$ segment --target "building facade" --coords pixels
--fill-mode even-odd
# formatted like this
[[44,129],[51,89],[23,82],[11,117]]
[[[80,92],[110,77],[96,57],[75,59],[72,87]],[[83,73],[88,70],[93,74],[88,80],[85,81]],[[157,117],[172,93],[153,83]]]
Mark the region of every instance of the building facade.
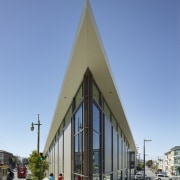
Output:
[[166,158],[166,171],[168,175],[176,175],[180,176],[180,146],[176,146],[172,148],[171,147],[170,152],[169,150],[166,154],[165,152]]
[[63,173],[64,179],[70,180],[79,179],[85,179],[89,180],[96,179],[111,179],[115,180],[120,179],[129,179],[134,173],[136,146],[119,98],[116,88],[113,81],[109,65],[98,33],[89,2],[86,0],[76,38],[75,39],[75,43],[61,90],[54,116],[43,153],[49,163],[49,173],[54,173],[56,180],[59,173]]
[[13,154],[9,152],[2,150],[0,150],[0,165],[5,165],[3,164],[8,165],[11,167],[13,163],[12,161],[13,157]]

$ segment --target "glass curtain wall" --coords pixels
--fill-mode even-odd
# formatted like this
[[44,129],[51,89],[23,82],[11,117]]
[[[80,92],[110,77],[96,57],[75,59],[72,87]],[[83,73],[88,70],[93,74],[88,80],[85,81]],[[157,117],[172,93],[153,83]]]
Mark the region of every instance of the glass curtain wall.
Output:
[[113,147],[112,145],[113,151],[113,159],[112,157],[113,161],[113,179],[117,179],[118,174],[117,170],[118,156],[118,152],[117,154],[118,150],[118,134],[117,130],[116,126],[117,127],[115,119],[112,117],[112,130],[113,136],[112,134],[113,143]]
[[64,131],[64,179],[71,179],[71,171],[72,173],[71,168],[71,150],[72,152],[71,147],[72,147],[71,142],[71,123],[69,123],[65,126]]
[[59,169],[58,165],[59,167],[58,158],[59,160],[58,154],[59,148],[58,141],[55,142],[54,151],[54,165],[55,163],[54,170],[54,174],[58,174],[58,167]]
[[74,150],[73,154],[74,160],[73,169],[74,175],[73,179],[78,179],[83,176],[84,155],[84,112],[84,108],[82,98],[83,100],[83,91],[82,84],[78,91],[74,99],[75,99],[75,103],[74,101],[75,107],[75,111],[73,123],[73,127],[74,141]]
[[112,131],[111,118],[111,114],[110,110],[105,102],[103,104],[104,116],[103,114],[104,120],[103,136],[104,142],[104,165],[103,163],[104,168],[103,175],[104,173],[103,178],[109,179],[112,179],[112,172],[113,168],[112,161],[112,149],[113,151],[112,147],[113,143],[112,145]]
[[101,165],[100,167],[101,163],[100,163],[101,161],[101,157],[100,140],[101,136],[100,129],[100,111],[96,105],[94,103],[93,106],[93,177],[96,177],[96,179],[99,179],[100,174],[101,170]]
[[102,160],[102,153],[101,146],[102,148],[101,141],[102,135],[101,131],[102,127],[102,123],[101,118],[102,120],[101,113],[102,115],[101,106],[101,99],[100,92],[98,88],[95,83],[92,83],[92,93],[93,99],[92,97],[93,105],[93,110],[92,108],[93,117],[92,115],[93,120],[92,124],[93,130],[93,162],[92,166],[93,172],[93,179],[97,179],[98,180],[101,178],[102,170],[101,162]]
[[58,172],[63,174],[65,179],[82,180],[88,179],[99,180],[103,179],[114,180],[125,180],[128,176],[128,152],[129,150],[127,141],[121,129],[121,124],[119,124],[113,113],[104,98],[103,95],[97,85],[94,81],[90,71],[87,71],[81,84],[62,122],[49,150],[48,157],[50,164],[49,171],[55,173],[56,177]]
[[84,150],[83,143],[83,132],[84,134],[83,129],[83,108],[81,105],[80,107],[76,113],[75,115],[74,124],[74,173],[78,175],[82,175],[83,173],[83,154]]
[[63,156],[64,158],[63,153],[63,132],[60,132],[59,139],[59,150],[58,154],[59,156],[58,163],[59,161],[58,166],[58,171],[59,169],[58,174],[62,173],[63,175],[64,173],[64,167],[63,169],[64,165],[63,167],[64,161]]
[[93,83],[92,87],[93,91],[92,90],[93,100],[93,175],[94,179],[102,179],[123,180],[127,178],[128,176],[128,153],[129,149],[128,147],[128,143],[121,129],[120,124],[117,123],[117,121],[108,105],[105,101],[98,87],[95,82],[91,82]]

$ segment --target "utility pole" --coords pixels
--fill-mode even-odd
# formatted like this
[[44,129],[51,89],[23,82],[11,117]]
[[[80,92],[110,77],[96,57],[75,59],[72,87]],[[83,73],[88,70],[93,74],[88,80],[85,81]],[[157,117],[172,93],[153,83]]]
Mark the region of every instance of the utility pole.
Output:
[[38,115],[38,123],[33,123],[32,121],[31,127],[31,131],[34,131],[34,125],[37,125],[38,126],[37,139],[37,151],[39,155],[40,141],[40,125],[42,125],[40,122],[39,117],[39,113]]

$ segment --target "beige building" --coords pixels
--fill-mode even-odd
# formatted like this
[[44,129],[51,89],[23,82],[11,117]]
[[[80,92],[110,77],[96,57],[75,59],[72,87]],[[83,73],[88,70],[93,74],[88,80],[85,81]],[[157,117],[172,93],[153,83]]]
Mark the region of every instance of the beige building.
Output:
[[51,172],[55,174],[55,179],[57,179],[59,172],[63,174],[65,180],[83,179],[84,180],[115,179],[113,180],[129,178],[133,173],[135,156],[134,151],[136,154],[136,146],[130,129],[119,98],[118,92],[114,83],[107,59],[95,22],[89,2],[87,0],[85,3],[73,49],[69,62],[55,112],[43,153],[45,154],[49,163],[49,173]]
[[166,158],[166,163],[165,168],[168,175],[176,175],[180,176],[180,146],[176,146],[172,148],[171,147],[170,152],[169,150],[166,154],[165,152]]

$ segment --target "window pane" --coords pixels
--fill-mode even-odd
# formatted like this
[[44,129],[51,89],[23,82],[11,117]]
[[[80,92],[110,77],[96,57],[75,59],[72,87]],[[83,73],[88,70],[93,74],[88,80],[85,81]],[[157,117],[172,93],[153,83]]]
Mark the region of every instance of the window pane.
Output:
[[93,149],[99,149],[100,147],[100,135],[94,131],[93,134]]
[[100,132],[100,112],[98,108],[97,109],[96,105],[93,104],[93,130],[97,130],[95,131]]
[[75,98],[75,104],[76,108],[77,108],[81,101],[83,96],[82,89],[82,85],[77,93],[76,97]]
[[76,113],[75,116],[75,134],[77,134],[81,129],[82,131],[83,126],[83,122],[82,111],[82,105]]
[[105,114],[110,121],[110,110],[106,104],[105,102],[104,104],[104,110]]
[[100,179],[99,175],[93,175],[93,180],[100,180]]
[[70,121],[72,113],[72,106],[71,106],[68,111],[65,117],[65,124],[66,124]]
[[79,133],[79,134],[75,136],[75,152],[82,152],[82,133]]
[[78,110],[75,115],[74,130],[74,172],[80,174],[82,174],[83,170],[83,162],[84,140],[83,122],[83,107],[81,106]]
[[93,172],[94,174],[98,174],[100,171],[100,135],[94,131],[93,134]]
[[114,117],[112,117],[112,124],[114,128],[115,130],[116,128],[116,121]]
[[63,167],[63,136],[62,134],[59,138],[59,170],[62,174],[64,172]]
[[104,131],[105,137],[104,143],[105,145],[105,173],[108,172],[110,172],[112,169],[112,127],[110,122],[109,119],[107,119],[106,115],[105,118],[105,133]]
[[83,177],[79,175],[74,175],[74,180],[83,180]]
[[118,133],[121,137],[121,130],[119,126],[118,127]]
[[111,180],[111,178],[112,180],[111,175],[103,175],[103,179],[107,180]]
[[74,166],[74,172],[78,173],[82,173],[82,167],[83,151],[83,134],[82,132],[80,133],[79,134],[75,136],[75,152],[74,156],[75,160],[74,163],[75,161]]
[[72,166],[71,161],[71,124],[70,122],[66,128],[65,127],[64,134],[64,152],[63,150],[64,156],[64,176],[68,179],[70,179],[71,169],[71,164]]
[[[117,145],[117,132],[113,127],[113,171],[116,172],[117,172],[117,166],[118,160]],[[113,176],[114,179],[117,179],[117,173],[114,173]]]
[[96,101],[97,102],[99,103],[100,101],[100,93],[98,89],[94,83],[93,84],[93,97]]
[[123,174],[122,170],[119,170],[118,173],[118,180],[121,180],[123,175],[122,172]]
[[122,160],[122,140],[120,135],[118,135],[118,139],[119,143],[118,142],[119,146],[119,152],[118,150],[119,158],[119,170],[122,169],[122,162],[121,164]]

